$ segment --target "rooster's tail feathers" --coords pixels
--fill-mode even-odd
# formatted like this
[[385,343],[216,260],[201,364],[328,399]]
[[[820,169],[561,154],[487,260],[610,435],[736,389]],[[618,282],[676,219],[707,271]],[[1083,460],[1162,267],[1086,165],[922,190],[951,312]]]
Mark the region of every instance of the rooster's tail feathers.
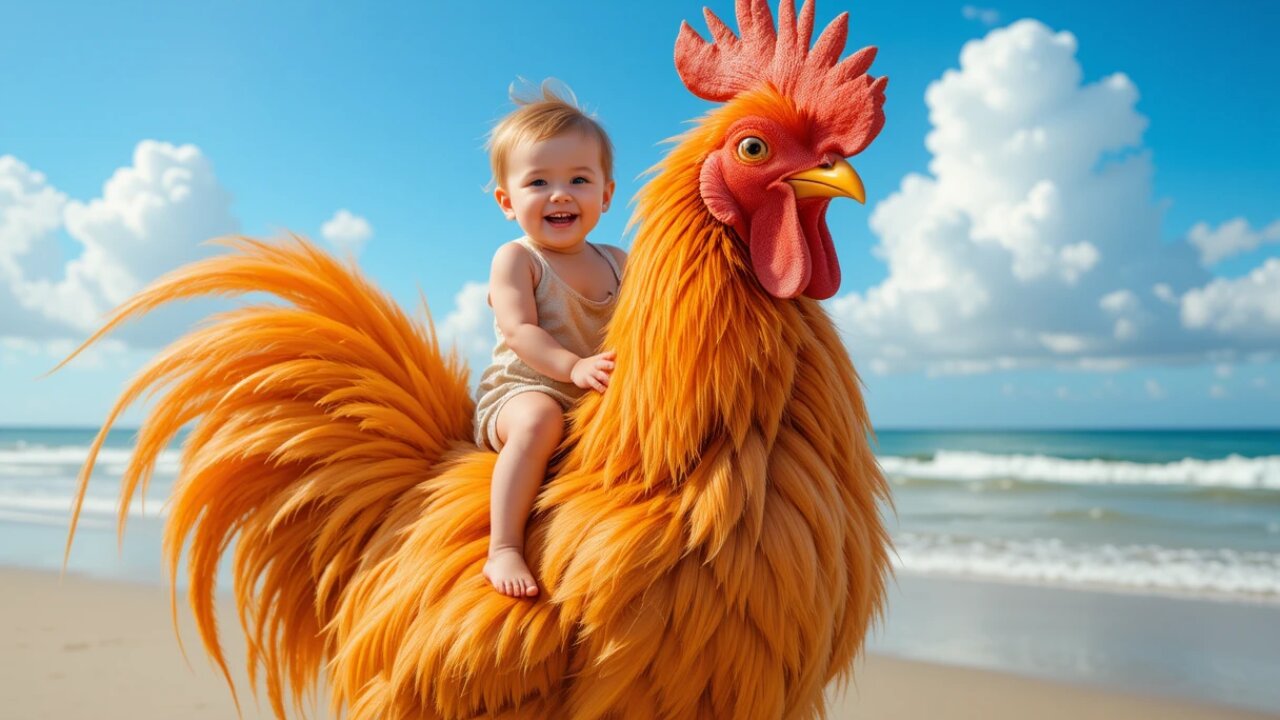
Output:
[[433,466],[456,442],[470,442],[473,407],[466,370],[455,352],[443,357],[428,313],[426,326],[409,320],[397,305],[359,274],[302,238],[293,236],[278,245],[238,236],[214,240],[235,252],[191,263],[164,276],[117,308],[103,327],[53,369],[57,369],[120,324],[174,300],[264,292],[286,301],[289,306],[255,305],[216,315],[159,354],[128,384],[93,443],[80,475],[67,547],[68,554],[94,462],[112,424],[138,397],[165,391],[139,430],[135,450],[122,480],[119,526],[122,535],[128,508],[140,487],[143,495],[159,455],[186,423],[197,422],[185,441],[165,532],[165,555],[173,592],[184,547],[187,551],[190,600],[205,648],[229,679],[215,624],[214,591],[218,562],[234,537],[238,535],[233,572],[241,623],[248,639],[251,687],[261,663],[272,708],[283,718],[283,685],[289,685],[297,708],[330,650],[324,629],[366,543],[404,492],[431,475]]

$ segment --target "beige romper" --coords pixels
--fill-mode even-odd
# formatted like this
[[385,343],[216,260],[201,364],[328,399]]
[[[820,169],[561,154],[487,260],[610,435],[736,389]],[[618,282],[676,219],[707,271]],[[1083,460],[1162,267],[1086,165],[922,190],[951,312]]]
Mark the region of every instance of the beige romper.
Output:
[[[583,296],[557,275],[534,243],[526,236],[516,240],[528,250],[541,266],[542,273],[534,292],[539,326],[565,348],[583,358],[597,354],[604,337],[603,328],[612,315],[617,299],[616,290],[600,302]],[[477,391],[475,442],[479,447],[500,451],[502,446],[497,436],[496,419],[500,410],[509,399],[523,392],[536,391],[545,393],[556,399],[565,411],[587,391],[569,382],[560,382],[546,376],[529,366],[508,347],[495,316],[494,327],[496,341],[491,364],[483,373]],[[613,256],[588,242],[587,244],[607,261],[620,284],[619,269]]]

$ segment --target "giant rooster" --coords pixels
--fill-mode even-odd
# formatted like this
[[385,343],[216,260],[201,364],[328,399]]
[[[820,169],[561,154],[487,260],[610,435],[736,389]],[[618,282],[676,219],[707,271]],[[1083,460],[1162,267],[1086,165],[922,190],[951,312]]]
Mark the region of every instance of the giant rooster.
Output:
[[233,539],[235,591],[254,688],[261,674],[276,716],[297,707],[323,676],[334,707],[356,718],[806,718],[824,715],[824,689],[834,679],[847,680],[869,627],[883,610],[889,547],[878,504],[889,494],[866,438],[870,430],[856,372],[820,300],[835,294],[841,276],[824,212],[833,196],[863,198],[861,181],[845,159],[862,151],[881,130],[884,79],[867,76],[874,48],[841,60],[848,15],[839,15],[810,47],[815,8],[782,0],[776,29],[766,0],[737,0],[738,37],[708,10],[711,43],[683,24],[674,50],[676,68],[690,92],[721,103],[678,142],[637,197],[631,257],[605,346],[616,350],[617,367],[607,394],[589,393],[575,406],[528,525],[528,559],[545,592],[535,600],[495,593],[482,576],[488,537],[489,480],[496,454],[474,447],[467,371],[453,354],[442,356],[431,321],[418,325],[358,273],[298,238],[279,243],[227,238],[234,252],[179,268],[122,305],[82,349],[122,322],[178,298],[266,291],[287,302],[231,310],[176,342],[144,368],[113,408],[81,474],[81,499],[107,428],[142,392],[168,387],[141,428],[122,490],[121,521],[164,447],[191,421],[166,525],[165,557],[173,582],[186,547],[190,600],[207,652],[226,671],[214,615],[214,580],[220,558]]

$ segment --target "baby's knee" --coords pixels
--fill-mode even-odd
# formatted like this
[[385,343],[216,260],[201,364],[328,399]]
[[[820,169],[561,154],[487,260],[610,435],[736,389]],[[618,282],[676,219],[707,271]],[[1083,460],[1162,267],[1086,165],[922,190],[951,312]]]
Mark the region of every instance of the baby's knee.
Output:
[[521,439],[551,444],[559,443],[564,433],[564,415],[559,403],[549,396],[542,395],[547,402],[525,402],[512,409],[513,413],[510,419],[508,443],[517,439]]

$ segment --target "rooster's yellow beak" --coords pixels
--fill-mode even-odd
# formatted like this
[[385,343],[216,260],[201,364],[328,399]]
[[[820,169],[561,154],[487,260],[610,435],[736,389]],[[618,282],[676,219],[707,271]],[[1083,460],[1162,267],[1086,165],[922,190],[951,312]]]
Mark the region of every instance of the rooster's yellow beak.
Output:
[[796,198],[821,197],[848,197],[865,204],[865,190],[860,177],[847,161],[842,158],[829,167],[820,166],[789,176],[784,180],[793,186]]

